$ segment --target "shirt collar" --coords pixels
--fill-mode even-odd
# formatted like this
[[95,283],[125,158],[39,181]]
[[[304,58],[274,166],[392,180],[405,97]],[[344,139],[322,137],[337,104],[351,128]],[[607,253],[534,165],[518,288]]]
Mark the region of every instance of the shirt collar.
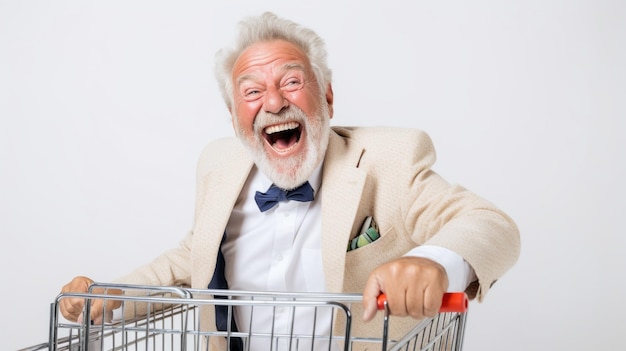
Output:
[[[322,179],[321,174],[322,174],[323,162],[321,162],[315,169],[312,173],[308,180],[310,184],[314,191],[314,194],[317,194],[321,186]],[[260,182],[261,188],[256,190],[264,192],[274,183],[263,173],[261,172],[257,168],[255,173],[253,177],[255,177],[258,181],[258,185]]]

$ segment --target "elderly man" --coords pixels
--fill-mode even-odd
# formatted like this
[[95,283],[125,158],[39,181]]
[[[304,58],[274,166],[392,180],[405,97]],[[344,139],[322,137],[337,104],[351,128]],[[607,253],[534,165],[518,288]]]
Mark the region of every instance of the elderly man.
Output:
[[[482,299],[496,280],[514,264],[519,254],[519,233],[513,221],[495,206],[462,187],[450,184],[431,169],[435,159],[434,148],[427,134],[418,130],[391,128],[330,127],[333,116],[333,90],[323,42],[313,31],[269,13],[242,21],[235,48],[218,52],[216,74],[237,137],[214,141],[206,147],[198,163],[196,208],[193,228],[179,246],[159,256],[152,262],[121,278],[119,282],[149,285],[179,285],[197,288],[227,288],[241,290],[327,292],[359,292],[363,293],[362,319],[354,323],[355,334],[367,333],[366,323],[376,315],[376,297],[383,291],[387,296],[390,312],[400,320],[417,319],[437,314],[444,292],[452,290],[466,290],[471,298]],[[67,300],[61,308],[65,318],[76,320],[82,309],[82,300]],[[64,287],[63,291],[84,291],[92,280],[78,276]],[[369,228],[373,229],[367,238],[360,236]],[[235,312],[241,320],[244,312]]]

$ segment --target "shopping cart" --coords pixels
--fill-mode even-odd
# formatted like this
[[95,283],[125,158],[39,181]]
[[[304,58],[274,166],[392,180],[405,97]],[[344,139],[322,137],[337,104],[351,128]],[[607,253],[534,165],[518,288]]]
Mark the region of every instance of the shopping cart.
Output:
[[[47,350],[51,351],[158,350],[186,351],[213,350],[271,351],[320,350],[461,350],[469,298],[463,293],[445,293],[441,312],[433,318],[418,321],[412,320],[411,326],[397,338],[391,336],[398,329],[389,313],[384,296],[379,299],[381,330],[371,330],[371,335],[356,335],[352,329],[354,323],[353,308],[361,305],[362,296],[358,294],[314,294],[251,292],[224,290],[205,290],[180,288],[94,283],[88,293],[62,293],[51,303],[49,341],[19,351]],[[59,307],[62,299],[79,298],[86,300],[83,315],[90,315],[91,300],[102,299],[104,304],[122,301],[116,318],[96,325],[87,318],[81,323],[67,322],[60,314]],[[228,318],[222,330],[216,330],[214,319],[217,308]],[[111,288],[121,291],[122,295],[110,295]],[[304,321],[302,315],[312,319]]]

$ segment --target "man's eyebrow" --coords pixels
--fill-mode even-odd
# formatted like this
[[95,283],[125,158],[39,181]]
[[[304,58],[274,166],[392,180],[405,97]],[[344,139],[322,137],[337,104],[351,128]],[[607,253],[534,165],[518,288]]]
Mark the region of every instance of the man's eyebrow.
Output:
[[248,73],[240,76],[236,79],[237,86],[241,84],[242,82],[246,81],[250,81],[250,80],[254,81],[258,79],[259,75],[252,73]]
[[[282,72],[286,72],[292,70],[296,70],[304,72],[306,72],[306,69],[304,65],[300,63],[293,62],[291,63],[287,63],[280,67],[280,71]],[[237,85],[240,85],[242,82],[252,80],[252,81],[257,80],[259,76],[257,74],[251,73],[247,73],[249,74],[244,74],[238,77],[236,81]]]
[[294,69],[299,70],[304,72],[306,70],[304,65],[300,63],[294,62],[290,63],[288,63],[282,66],[282,71],[287,71],[292,70]]

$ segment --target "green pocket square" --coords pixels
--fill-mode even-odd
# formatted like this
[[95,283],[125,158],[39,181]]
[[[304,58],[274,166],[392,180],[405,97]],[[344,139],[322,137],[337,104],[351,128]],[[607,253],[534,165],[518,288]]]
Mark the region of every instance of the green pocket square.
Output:
[[364,246],[376,240],[380,237],[378,227],[373,218],[374,217],[368,216],[365,220],[361,228],[360,233],[357,237],[351,240],[350,241],[347,246],[347,252]]

